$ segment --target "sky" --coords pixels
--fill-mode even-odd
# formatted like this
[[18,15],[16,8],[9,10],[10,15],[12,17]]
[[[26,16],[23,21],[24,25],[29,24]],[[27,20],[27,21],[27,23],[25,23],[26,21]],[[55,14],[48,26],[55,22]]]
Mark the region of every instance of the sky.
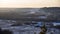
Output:
[[0,0],[0,8],[35,8],[48,7],[60,7],[60,0]]

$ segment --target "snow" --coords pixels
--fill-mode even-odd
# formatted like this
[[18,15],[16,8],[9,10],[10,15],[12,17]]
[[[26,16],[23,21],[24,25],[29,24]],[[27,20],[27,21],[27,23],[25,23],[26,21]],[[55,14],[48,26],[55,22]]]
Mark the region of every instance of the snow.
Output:
[[[2,29],[3,30],[7,29],[14,32],[12,33],[15,34],[35,34],[33,33],[40,34],[38,33],[42,30],[38,27],[31,26],[29,25],[17,26],[11,26],[11,22],[10,24],[5,22],[3,23],[0,22],[0,25],[2,26],[0,26]],[[55,30],[54,34],[60,34],[60,30],[55,28],[47,28],[48,30],[46,34],[50,34],[50,32]],[[1,19],[0,21],[2,21]],[[41,24],[40,22],[39,24]]]

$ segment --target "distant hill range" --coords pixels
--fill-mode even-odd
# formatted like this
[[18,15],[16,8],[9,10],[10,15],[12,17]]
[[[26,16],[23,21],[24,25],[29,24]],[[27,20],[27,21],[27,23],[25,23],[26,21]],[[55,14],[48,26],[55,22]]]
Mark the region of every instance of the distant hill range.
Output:
[[27,20],[40,21],[60,21],[60,7],[44,7],[42,8],[0,8],[0,19],[7,19],[20,20],[26,20],[29,21]]

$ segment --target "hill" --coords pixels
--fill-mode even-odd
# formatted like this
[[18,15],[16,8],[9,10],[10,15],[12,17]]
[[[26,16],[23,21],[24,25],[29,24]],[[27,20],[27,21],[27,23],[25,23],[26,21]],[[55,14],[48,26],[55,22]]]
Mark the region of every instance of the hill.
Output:
[[29,21],[27,20],[32,21],[30,20],[37,21],[60,21],[60,7],[44,7],[42,8],[0,8],[0,19],[7,19],[20,20],[24,20]]

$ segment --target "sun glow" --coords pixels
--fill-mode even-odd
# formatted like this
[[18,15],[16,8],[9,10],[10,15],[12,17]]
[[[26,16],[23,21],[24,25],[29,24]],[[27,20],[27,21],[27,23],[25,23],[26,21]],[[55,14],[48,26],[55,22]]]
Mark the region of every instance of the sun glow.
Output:
[[0,3],[7,4],[16,2],[16,0],[0,0]]
[[0,3],[9,3],[11,1],[5,0],[0,0]]
[[22,7],[47,7],[54,6],[55,7],[56,6],[60,6],[60,0],[0,0],[0,7],[19,7],[17,8]]

